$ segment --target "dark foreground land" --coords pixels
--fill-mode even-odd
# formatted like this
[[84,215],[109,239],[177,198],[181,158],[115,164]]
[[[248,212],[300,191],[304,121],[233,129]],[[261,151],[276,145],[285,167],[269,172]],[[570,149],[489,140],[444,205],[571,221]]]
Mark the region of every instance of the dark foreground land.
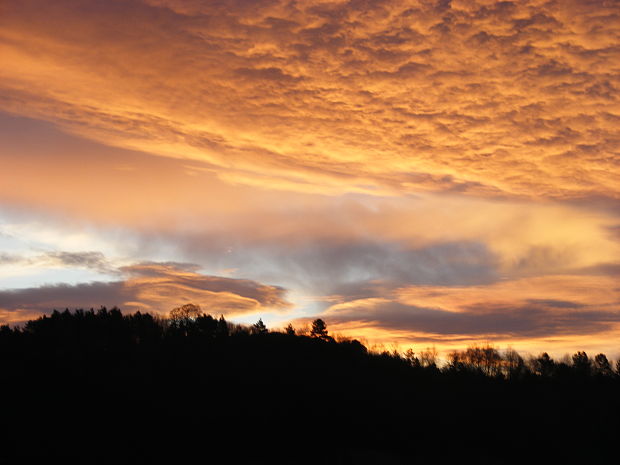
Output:
[[620,378],[600,356],[593,360],[579,352],[569,364],[541,357],[526,363],[515,354],[502,356],[489,347],[453,354],[448,365],[439,370],[432,362],[391,354],[371,354],[357,341],[336,342],[324,334],[313,337],[266,331],[263,327],[245,328],[206,316],[166,321],[139,314],[123,316],[119,311],[58,312],[17,329],[0,328],[1,440],[0,463],[169,464],[433,464],[616,463],[620,454]]

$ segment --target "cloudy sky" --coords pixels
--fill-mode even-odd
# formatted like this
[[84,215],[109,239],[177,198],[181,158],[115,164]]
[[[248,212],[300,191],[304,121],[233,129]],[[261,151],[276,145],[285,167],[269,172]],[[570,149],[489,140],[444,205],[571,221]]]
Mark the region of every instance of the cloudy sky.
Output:
[[57,308],[113,306],[162,314],[187,302],[199,303],[205,311],[244,323],[262,318],[272,328],[322,316],[331,330],[389,346],[448,349],[484,341],[525,351],[563,353],[582,349],[620,355],[620,4],[617,0],[333,0],[24,0],[0,3],[0,320],[14,325]]

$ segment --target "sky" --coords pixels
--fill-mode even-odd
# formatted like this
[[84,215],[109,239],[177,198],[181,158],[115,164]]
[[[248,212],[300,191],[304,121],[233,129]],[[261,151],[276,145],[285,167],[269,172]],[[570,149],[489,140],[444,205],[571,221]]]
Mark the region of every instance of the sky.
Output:
[[17,325],[54,309],[111,307],[166,315],[172,308],[191,302],[238,323],[252,323],[261,318],[269,327],[304,326],[317,317],[325,320],[331,333],[357,337],[372,346],[419,350],[432,346],[443,352],[483,342],[531,353],[562,354],[582,350],[620,356],[620,4],[619,0],[333,0],[54,0],[22,0],[0,4],[0,323]]

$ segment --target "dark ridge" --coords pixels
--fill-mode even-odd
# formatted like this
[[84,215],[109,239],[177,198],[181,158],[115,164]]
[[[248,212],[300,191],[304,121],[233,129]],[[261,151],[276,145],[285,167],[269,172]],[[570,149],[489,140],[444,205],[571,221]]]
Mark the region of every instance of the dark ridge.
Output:
[[123,315],[119,309],[53,312],[17,328],[0,327],[0,377],[3,430],[0,463],[163,464],[332,464],[336,465],[465,463],[488,464],[559,463],[606,463],[617,454],[616,444],[620,423],[620,377],[602,353],[591,359],[583,352],[576,353],[570,363],[555,361],[545,354],[526,362],[514,351],[501,352],[488,345],[451,353],[448,363],[439,369],[433,353],[370,353],[358,340],[333,340],[322,320],[316,320],[309,335],[298,335],[290,325],[284,332],[272,332],[260,321],[249,328],[203,314],[193,305],[174,310],[168,320],[141,313]]

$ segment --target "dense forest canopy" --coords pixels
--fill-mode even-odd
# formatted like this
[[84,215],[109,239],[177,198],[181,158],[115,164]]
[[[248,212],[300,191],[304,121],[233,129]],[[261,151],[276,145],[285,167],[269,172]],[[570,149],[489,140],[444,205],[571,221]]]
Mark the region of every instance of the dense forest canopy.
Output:
[[551,377],[564,376],[620,376],[620,359],[614,365],[603,352],[591,357],[583,351],[578,351],[570,357],[555,361],[545,352],[537,356],[524,357],[512,348],[501,350],[488,343],[469,346],[465,349],[449,351],[446,360],[440,361],[438,353],[434,348],[428,348],[415,352],[412,348],[400,353],[397,349],[368,351],[358,340],[339,336],[335,339],[328,335],[327,324],[320,318],[312,322],[311,329],[304,328],[296,329],[290,324],[283,330],[269,330],[260,318],[254,325],[237,324],[203,313],[199,306],[194,304],[186,304],[172,310],[167,318],[139,312],[125,315],[117,308],[108,309],[102,306],[99,310],[54,311],[50,316],[44,315],[23,325],[12,328],[7,325],[0,326],[0,339],[3,348],[9,348],[13,344],[23,344],[22,348],[33,348],[30,344],[79,349],[93,345],[99,348],[105,348],[153,345],[171,340],[201,338],[216,340],[226,337],[243,337],[268,334],[307,337],[337,344],[354,344],[370,356],[381,359],[388,358],[413,368],[424,368],[445,373],[461,371],[508,379],[529,376]]
[[[525,359],[513,350],[501,351],[487,344],[449,353],[447,361],[439,366],[435,350],[372,352],[357,340],[332,337],[324,320],[315,320],[310,331],[300,335],[292,325],[281,331],[269,330],[261,320],[248,327],[205,314],[192,304],[174,309],[166,319],[145,313],[124,314],[118,309],[57,311],[15,328],[0,327],[0,379],[4,399],[12,399],[3,410],[12,430],[7,437],[20,447],[3,449],[0,458],[29,460],[53,457],[78,462],[87,456],[92,463],[196,463],[197,458],[204,463],[328,463],[341,464],[445,462],[468,456],[482,463],[519,463],[531,454],[564,461],[600,459],[608,454],[619,429],[620,374],[603,353],[592,357],[581,351],[564,361],[553,360],[547,353]],[[578,435],[579,442],[567,444],[568,435]],[[313,450],[314,455],[298,455],[300,450]]]

